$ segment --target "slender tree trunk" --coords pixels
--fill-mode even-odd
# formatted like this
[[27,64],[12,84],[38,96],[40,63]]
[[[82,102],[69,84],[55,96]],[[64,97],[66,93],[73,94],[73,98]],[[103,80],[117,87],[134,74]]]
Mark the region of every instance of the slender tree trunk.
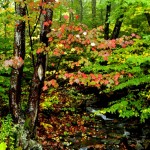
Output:
[[61,27],[62,21],[62,8],[60,7],[59,15],[59,19],[60,25]]
[[145,15],[147,19],[149,25],[150,27],[150,13],[145,13]]
[[73,2],[74,4],[73,0],[70,1],[71,5],[70,3],[71,6],[70,6],[69,19],[69,23],[73,22],[74,18],[74,15],[72,10],[73,6]]
[[123,23],[123,19],[126,8],[127,7],[122,7],[123,1],[125,0],[120,0],[120,14],[117,19],[115,25],[115,26],[112,33],[111,38],[111,39],[115,39],[119,37],[119,35],[122,23]]
[[108,3],[106,7],[106,17],[105,22],[104,35],[104,39],[108,40],[109,38],[109,23],[110,25],[109,20],[111,9],[111,3]]
[[[34,133],[37,120],[38,110],[39,106],[40,98],[41,93],[44,81],[45,75],[46,58],[46,54],[43,53],[45,52],[40,52],[42,53],[37,54],[37,59],[36,64],[34,68],[34,72],[32,80],[32,83],[30,91],[28,106],[29,106],[28,110],[28,114],[27,117],[29,120],[29,129],[31,138],[33,135],[34,137]],[[48,40],[47,35],[50,31],[51,21],[52,21],[53,11],[49,8],[43,8],[41,9],[45,10],[46,14],[42,14],[41,19],[41,25],[40,38],[40,42],[44,43],[46,48],[48,45]],[[48,1],[47,0],[43,0],[43,2],[48,3]],[[47,22],[46,26],[45,23],[45,22]]]
[[79,0],[80,8],[80,21],[82,24],[83,18],[83,1],[81,0]]
[[96,19],[96,0],[92,0],[92,24],[94,28],[96,25],[95,23]]
[[[20,107],[19,105],[21,97],[21,82],[23,70],[23,66],[19,66],[21,67],[12,68],[11,75],[10,93],[10,97],[9,101],[10,105],[10,111],[13,117],[15,122],[17,123],[19,121],[20,113]],[[15,24],[14,41],[14,57],[16,57],[20,58],[21,57],[24,61],[25,53],[25,22],[21,20],[16,20]],[[22,6],[20,2],[16,2],[15,5],[15,11],[17,16],[21,16],[21,17],[25,15],[25,7],[22,7]]]
[[112,34],[111,39],[115,39],[118,38],[120,32],[121,26],[123,22],[123,20],[124,14],[122,14],[117,18],[116,23]]

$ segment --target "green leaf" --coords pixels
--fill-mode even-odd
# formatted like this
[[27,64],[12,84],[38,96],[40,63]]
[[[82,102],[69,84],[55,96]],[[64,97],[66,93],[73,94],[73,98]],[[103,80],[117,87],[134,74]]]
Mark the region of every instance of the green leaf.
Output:
[[5,142],[1,142],[3,143],[0,143],[0,150],[6,150],[7,146]]

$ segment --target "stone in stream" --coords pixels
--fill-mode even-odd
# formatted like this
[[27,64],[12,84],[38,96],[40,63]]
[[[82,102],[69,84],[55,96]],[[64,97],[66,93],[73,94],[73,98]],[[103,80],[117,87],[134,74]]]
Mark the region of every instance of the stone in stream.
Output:
[[91,107],[88,107],[86,108],[88,112],[89,111],[91,113],[95,114],[95,115],[100,117],[104,120],[107,121],[111,120],[110,121],[115,119],[107,118],[106,115],[104,115],[98,112],[98,110],[96,110]]

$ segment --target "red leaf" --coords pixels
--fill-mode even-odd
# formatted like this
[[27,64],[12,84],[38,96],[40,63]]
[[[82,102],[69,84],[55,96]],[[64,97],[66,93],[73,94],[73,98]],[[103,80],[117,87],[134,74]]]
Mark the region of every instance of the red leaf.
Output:
[[98,74],[98,78],[101,80],[103,76],[101,75],[103,74]]
[[69,16],[67,15],[65,15],[63,16],[65,20],[69,19]]
[[92,46],[92,50],[95,51],[97,49],[93,47]]
[[96,84],[95,86],[99,88],[100,86],[100,84]]
[[69,81],[69,84],[72,85],[73,83],[73,81]]
[[121,48],[126,48],[127,45],[125,44],[120,45],[123,47]]
[[78,82],[80,82],[78,78],[73,81],[78,84],[80,83]]
[[130,78],[133,77],[133,76],[130,72],[128,75]]
[[56,56],[60,56],[60,54],[59,49],[55,48],[57,49],[54,49],[53,54]]
[[46,14],[46,11],[44,10],[43,9],[42,14]]
[[47,21],[43,23],[45,27],[46,26],[49,26],[49,21],[48,23]]
[[79,19],[79,15],[77,15],[75,17],[77,21]]
[[52,23],[52,21],[50,20],[48,22],[50,26]]
[[99,26],[100,31],[103,31],[104,30],[103,26]]
[[118,85],[120,83],[117,81],[115,81],[115,85]]
[[94,74],[90,74],[90,75],[93,80],[97,78],[96,77]]
[[50,43],[53,39],[51,36],[49,39],[49,41]]
[[103,82],[106,86],[109,82],[108,80],[104,80]]
[[116,39],[115,41],[114,39],[110,41],[110,48],[116,48]]
[[69,77],[73,76],[73,73],[65,73],[65,75],[63,75],[67,78],[71,78]]
[[83,73],[82,72],[82,77],[85,78],[87,78],[87,75]]
[[47,85],[44,85],[42,89],[44,90],[42,91],[46,91],[48,89]]
[[51,63],[51,67],[52,65],[54,68],[55,64],[56,63]]
[[120,77],[120,73],[118,73],[114,76],[114,80],[117,81],[118,81],[119,77]]
[[121,74],[125,74],[125,71],[123,70],[122,69]]
[[134,33],[132,33],[131,36],[134,37],[137,35]]
[[106,45],[104,43],[100,43],[102,44],[99,44],[97,48],[100,49],[106,49]]

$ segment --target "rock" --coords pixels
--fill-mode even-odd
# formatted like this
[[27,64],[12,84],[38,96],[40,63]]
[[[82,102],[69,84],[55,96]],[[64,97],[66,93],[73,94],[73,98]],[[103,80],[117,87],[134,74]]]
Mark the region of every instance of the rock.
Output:
[[136,150],[144,150],[144,148],[141,144],[140,141],[137,141],[137,143],[135,147]]
[[114,120],[115,119],[108,118],[104,115],[98,112],[98,110],[96,110],[91,107],[88,107],[85,109],[91,113],[95,114],[95,116],[99,116],[100,117],[104,120],[106,121],[110,120]]

